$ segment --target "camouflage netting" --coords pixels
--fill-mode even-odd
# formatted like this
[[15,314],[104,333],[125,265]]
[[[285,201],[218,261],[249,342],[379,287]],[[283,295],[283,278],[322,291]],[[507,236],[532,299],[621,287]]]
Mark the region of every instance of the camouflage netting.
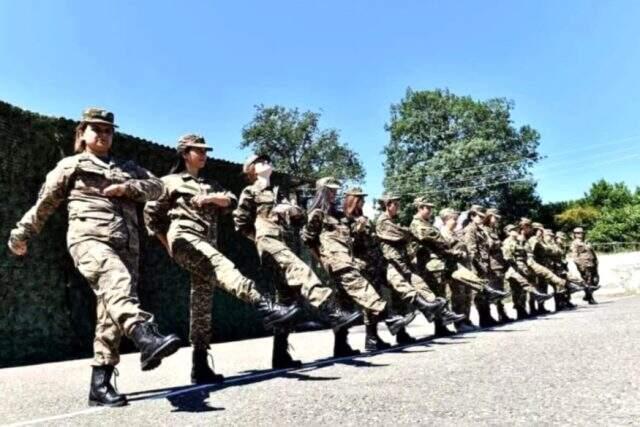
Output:
[[[2,249],[0,260],[0,367],[61,360],[91,356],[95,311],[95,298],[85,281],[75,270],[66,249],[66,207],[62,205],[48,221],[42,233],[30,242],[28,257],[21,259],[12,256],[6,246],[9,233],[19,219],[33,204],[47,172],[63,157],[72,154],[73,136],[76,123],[68,119],[47,117],[22,110],[0,101],[0,190],[4,200],[0,207],[0,242]],[[142,232],[139,294],[143,308],[153,312],[162,332],[177,332],[186,342],[188,334],[189,279],[187,274],[173,263],[157,241],[151,239]],[[214,341],[223,341],[263,335],[264,331],[251,308],[221,292],[216,292],[214,303]],[[115,134],[113,155],[122,158],[133,159],[159,176],[166,174],[175,156],[173,149],[125,134]],[[257,282],[264,288],[268,287],[268,275],[258,274],[259,263],[254,245],[234,232],[230,215],[222,219],[219,232],[221,249],[250,278],[262,278]],[[204,177],[216,180],[238,195],[244,186],[241,176],[241,165],[212,158],[203,172]],[[288,176],[274,175],[274,182],[285,189],[292,184]],[[132,345],[128,341],[123,344],[123,350],[132,350]]]

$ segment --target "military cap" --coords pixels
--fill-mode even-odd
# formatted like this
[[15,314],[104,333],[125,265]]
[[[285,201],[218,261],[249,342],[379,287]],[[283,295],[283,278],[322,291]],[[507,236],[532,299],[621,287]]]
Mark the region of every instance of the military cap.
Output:
[[423,206],[431,207],[431,209],[435,205],[430,202],[429,202],[427,198],[423,196],[419,196],[414,199],[413,204],[414,206],[419,208]]
[[379,199],[379,201],[383,203],[387,203],[393,201],[397,201],[401,199],[400,195],[399,195],[395,193],[384,193]]
[[351,187],[353,188],[349,188],[345,193],[345,195],[357,196],[364,197],[368,195],[368,194],[363,192],[362,188],[358,187]]
[[544,225],[538,222],[534,222],[530,224],[533,229],[539,229],[544,231]]
[[584,229],[581,227],[577,227],[573,229],[573,233],[583,233],[584,235]]
[[531,220],[529,218],[523,217],[520,220],[518,225],[521,227],[527,226],[531,226],[532,224]]
[[245,161],[243,165],[243,173],[248,173],[250,166],[259,161],[257,160],[271,161],[271,158],[267,155],[261,155],[251,154]]
[[440,210],[439,215],[439,217],[443,220],[445,220],[451,217],[460,215],[458,211],[452,208],[447,207]]
[[563,238],[563,239],[567,237],[566,235],[567,234],[561,231],[557,231],[559,232],[556,232],[556,237],[559,238]]
[[512,224],[508,224],[508,225],[504,227],[504,232],[507,233],[511,232],[512,231],[517,230],[518,227],[516,225]]
[[99,123],[113,126],[114,127],[119,127],[114,124],[114,115],[113,113],[103,109],[94,107],[91,107],[84,110],[82,114],[81,122],[86,123]]
[[480,216],[481,217],[485,217],[485,214],[484,209],[481,205],[473,204],[469,209],[470,214],[472,212]]
[[498,209],[494,208],[490,208],[485,211],[486,215],[491,215],[498,219],[502,218],[501,217],[501,216]]
[[544,234],[548,236],[553,236],[555,235],[552,229],[544,229]]
[[187,148],[200,148],[206,151],[212,151],[212,148],[206,145],[204,137],[194,134],[186,134],[179,138],[177,150],[183,150]]
[[341,186],[340,182],[335,178],[330,176],[328,177],[321,178],[316,181],[316,189],[327,188],[335,189],[339,189]]

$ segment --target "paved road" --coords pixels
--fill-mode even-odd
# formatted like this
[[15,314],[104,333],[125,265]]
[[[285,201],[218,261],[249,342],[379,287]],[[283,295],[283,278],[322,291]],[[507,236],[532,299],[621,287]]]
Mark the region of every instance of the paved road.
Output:
[[[128,407],[113,409],[85,407],[89,375],[88,360],[83,360],[0,370],[0,423],[38,422],[49,425],[198,425],[202,424],[243,425],[364,425],[421,424],[462,425],[487,424],[510,425],[516,424],[609,425],[640,424],[640,296],[618,298],[608,297],[595,307],[583,305],[577,310],[446,339],[431,340],[421,344],[384,353],[341,360],[328,360],[332,343],[332,335],[326,331],[297,334],[292,339],[296,354],[309,364],[294,373],[269,371],[270,339],[260,339],[214,345],[217,369],[230,379],[223,387],[193,389],[188,383],[190,351],[183,349],[151,373],[140,373],[136,354],[124,356],[120,369],[119,389],[131,393],[132,402]],[[432,326],[415,322],[410,333],[423,336],[432,333]],[[364,339],[362,328],[355,328],[350,341],[361,347]]]

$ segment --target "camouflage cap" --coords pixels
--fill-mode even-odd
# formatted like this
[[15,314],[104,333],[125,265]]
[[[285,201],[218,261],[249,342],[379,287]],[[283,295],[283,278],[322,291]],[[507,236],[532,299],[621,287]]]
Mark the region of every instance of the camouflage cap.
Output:
[[528,218],[524,217],[522,217],[518,223],[519,227],[530,226],[532,225],[532,221]]
[[341,183],[335,178],[330,176],[329,177],[325,177],[321,178],[316,181],[316,189],[327,188],[335,189],[339,189],[341,187]]
[[119,127],[114,124],[114,115],[113,113],[103,109],[94,107],[91,107],[84,110],[82,114],[81,123],[98,123],[110,125],[114,127]]
[[452,217],[456,217],[460,214],[459,213],[458,211],[452,208],[446,208],[440,209],[439,216],[442,220],[445,220]]
[[207,151],[212,151],[212,148],[206,145],[205,139],[201,136],[196,134],[186,134],[179,138],[178,143],[177,149],[180,151],[190,147],[195,148],[201,148]]
[[552,229],[544,229],[544,235],[551,236],[555,236],[555,235]]
[[468,211],[471,213],[472,212],[476,214],[481,217],[484,217],[485,215],[484,208],[480,205],[475,204],[471,206]]
[[261,155],[251,154],[245,161],[243,165],[243,173],[248,173],[249,171],[250,166],[257,162],[259,160],[265,160],[271,162],[271,160],[270,156],[266,155]]
[[415,207],[419,208],[424,206],[429,207],[431,208],[435,206],[433,203],[429,202],[427,198],[423,196],[419,196],[414,199],[413,204]]
[[538,222],[534,222],[530,224],[533,229],[537,229],[544,230],[544,225]]
[[401,199],[401,196],[395,193],[383,193],[383,194],[379,199],[380,202],[387,203],[393,201],[397,201]]
[[502,218],[501,217],[501,216],[498,209],[494,208],[490,208],[485,211],[486,215],[491,215],[498,219]]
[[508,224],[508,225],[504,227],[504,232],[508,234],[509,232],[517,230],[518,227],[516,225],[512,224]]
[[584,235],[584,229],[581,227],[577,227],[573,229],[573,230],[574,235],[576,233],[583,233]]
[[368,195],[366,192],[365,194],[361,187],[351,187],[353,188],[349,188],[345,193],[345,195],[355,196],[364,197]]

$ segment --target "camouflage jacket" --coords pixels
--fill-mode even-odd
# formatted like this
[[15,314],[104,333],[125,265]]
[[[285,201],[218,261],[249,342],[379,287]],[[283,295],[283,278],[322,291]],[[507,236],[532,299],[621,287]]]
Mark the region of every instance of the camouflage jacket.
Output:
[[462,239],[467,249],[471,263],[471,264],[476,271],[482,274],[486,274],[490,267],[490,262],[489,247],[487,244],[487,238],[483,230],[473,222],[470,222],[463,230]]
[[575,263],[578,268],[584,269],[596,267],[598,266],[598,260],[594,250],[593,249],[590,244],[584,241],[580,241],[576,239],[572,241],[569,251],[569,256]]
[[[47,219],[63,201],[68,201],[67,206],[69,223],[67,235],[67,243],[69,247],[84,240],[97,240],[137,252],[139,248],[138,223],[136,204],[156,199],[162,194],[162,182],[148,171],[131,161],[112,159],[106,161],[86,152],[62,159],[48,174],[35,204],[21,219],[11,233],[10,240],[28,240],[40,232]],[[102,194],[102,190],[113,184],[124,184],[126,189],[123,197],[108,197]]]
[[375,228],[377,236],[379,240],[383,255],[387,262],[394,265],[400,273],[407,275],[411,273],[411,258],[408,252],[408,246],[412,239],[410,230],[400,225],[386,213],[382,213],[377,219]]
[[453,235],[450,240],[445,238],[439,229],[429,222],[416,215],[412,220],[410,227],[411,234],[414,240],[415,250],[413,251],[415,255],[415,263],[418,271],[433,271],[454,270],[458,261],[466,255],[458,249],[454,249]]
[[281,196],[277,189],[272,187],[262,188],[256,183],[244,188],[241,194],[237,208],[233,212],[233,217],[236,229],[248,236],[258,239],[262,237],[267,236],[283,240],[285,232],[285,227],[290,221],[290,216],[302,217],[304,212],[298,207],[288,203],[283,203]]
[[354,263],[351,232],[348,220],[341,211],[335,209],[325,212],[320,209],[314,209],[309,213],[307,222],[302,231],[302,238],[307,246],[318,251],[322,261],[325,266],[330,265],[330,270],[335,271],[353,267]]
[[386,271],[387,263],[383,255],[379,241],[374,231],[372,222],[366,216],[362,215],[357,217],[346,217],[351,231],[353,246],[353,255],[360,265],[362,271],[367,279],[377,286],[386,283]]
[[[145,223],[149,234],[154,235],[158,233],[167,235],[170,246],[177,237],[185,237],[191,239],[205,239],[215,244],[217,240],[217,224],[220,213],[235,207],[237,203],[237,198],[233,193],[226,191],[216,183],[208,183],[199,177],[194,177],[187,173],[175,173],[163,177],[164,191],[159,199],[146,205],[144,211]],[[206,205],[202,207],[197,207],[190,202],[195,195],[206,195],[220,191],[231,200],[231,204],[224,210],[213,205]]]
[[526,241],[521,235],[516,238],[509,236],[503,241],[501,249],[505,263],[509,266],[517,268],[522,264],[526,264],[528,256]]
[[482,227],[484,234],[489,257],[489,266],[493,271],[506,269],[506,265],[502,250],[502,243],[500,239],[498,231],[494,228],[489,226]]
[[544,265],[548,264],[548,258],[547,260],[549,250],[544,243],[542,239],[535,235],[532,235],[528,240],[526,246],[527,251],[529,258],[538,263]]

